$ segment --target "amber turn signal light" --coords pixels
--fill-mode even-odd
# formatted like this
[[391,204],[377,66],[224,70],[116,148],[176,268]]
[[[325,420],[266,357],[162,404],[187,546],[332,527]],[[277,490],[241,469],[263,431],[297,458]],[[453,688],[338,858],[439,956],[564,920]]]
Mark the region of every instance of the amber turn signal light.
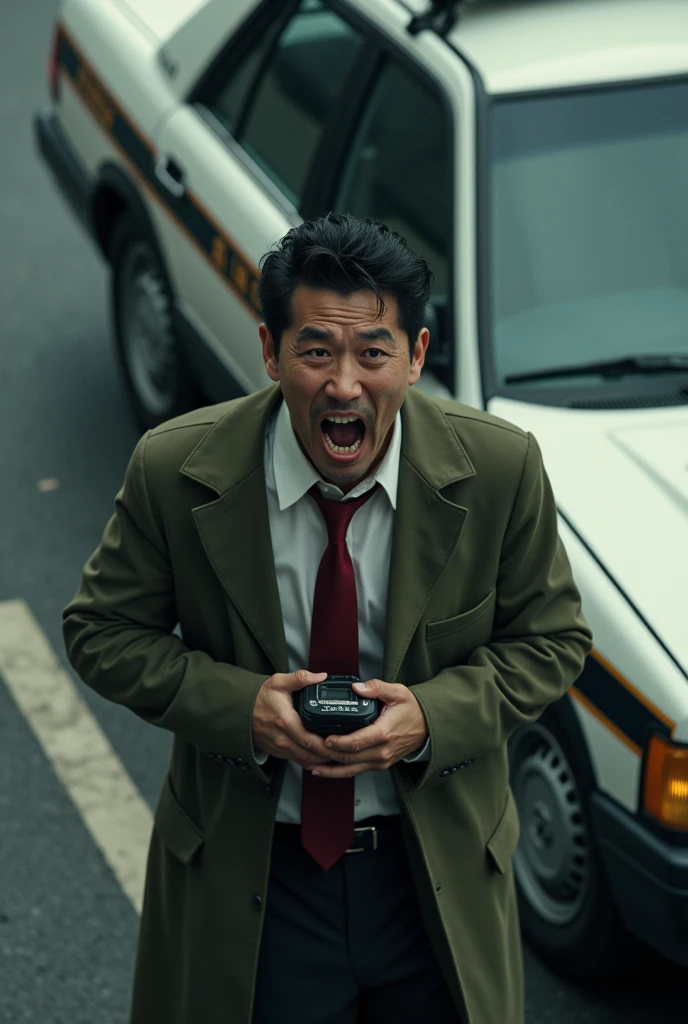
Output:
[[644,784],[644,805],[646,810],[661,823],[674,828],[688,829],[688,747],[676,745],[663,735],[653,734],[650,739],[647,751]]

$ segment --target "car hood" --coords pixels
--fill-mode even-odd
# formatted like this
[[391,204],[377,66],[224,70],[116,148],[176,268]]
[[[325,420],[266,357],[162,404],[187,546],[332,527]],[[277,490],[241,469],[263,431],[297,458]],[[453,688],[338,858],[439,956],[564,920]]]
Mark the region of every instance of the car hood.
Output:
[[683,667],[688,671],[688,409],[621,411],[596,411],[561,409],[496,398],[489,403],[489,411],[534,433],[540,445],[559,509]]

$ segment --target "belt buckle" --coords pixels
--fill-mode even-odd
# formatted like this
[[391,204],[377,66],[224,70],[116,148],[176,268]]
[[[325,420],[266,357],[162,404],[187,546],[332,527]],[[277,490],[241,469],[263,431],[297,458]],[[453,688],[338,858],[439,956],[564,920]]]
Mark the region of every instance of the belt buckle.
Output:
[[[359,833],[369,831],[373,833],[372,837],[373,841],[372,850],[375,851],[378,849],[378,829],[374,826],[361,826],[363,827],[354,828],[354,833]],[[344,852],[348,853],[367,852],[367,847],[351,847]]]

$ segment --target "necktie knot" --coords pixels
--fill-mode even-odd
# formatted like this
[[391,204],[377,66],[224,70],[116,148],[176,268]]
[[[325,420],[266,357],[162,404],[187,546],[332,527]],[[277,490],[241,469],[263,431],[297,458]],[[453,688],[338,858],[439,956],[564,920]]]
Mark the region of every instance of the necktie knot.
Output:
[[346,501],[331,500],[323,497],[318,486],[314,485],[309,492],[319,507],[325,523],[328,535],[328,542],[331,544],[344,542],[349,525],[354,514],[373,494],[380,485],[376,484],[358,498]]

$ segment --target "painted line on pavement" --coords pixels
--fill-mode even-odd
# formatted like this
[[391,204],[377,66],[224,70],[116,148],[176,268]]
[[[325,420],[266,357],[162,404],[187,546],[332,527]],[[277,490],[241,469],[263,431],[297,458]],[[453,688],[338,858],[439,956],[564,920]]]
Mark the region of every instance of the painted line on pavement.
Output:
[[152,814],[70,677],[62,668],[47,638],[24,600],[0,602],[0,673],[19,709],[27,720],[47,757],[124,892],[139,913],[142,905],[147,850],[152,828]]

